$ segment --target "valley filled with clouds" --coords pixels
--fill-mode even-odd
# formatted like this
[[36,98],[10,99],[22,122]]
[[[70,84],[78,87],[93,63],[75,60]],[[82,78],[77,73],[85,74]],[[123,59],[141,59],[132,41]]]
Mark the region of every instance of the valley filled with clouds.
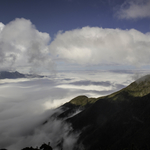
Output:
[[[51,141],[53,147],[55,147],[55,143],[60,140],[60,136],[70,141],[68,145],[66,140],[66,146],[73,146],[72,142],[73,143],[76,141],[77,135],[71,135],[68,137],[66,133],[71,130],[69,125],[65,125],[62,127],[62,120],[49,120],[49,123],[44,126],[41,126],[50,116],[56,112],[58,113],[60,111],[59,106],[69,101],[75,97],[79,95],[85,95],[89,97],[98,97],[110,94],[116,91],[121,89],[129,84],[133,81],[133,72],[122,72],[121,74],[117,72],[99,71],[95,72],[87,71],[85,72],[82,71],[78,72],[73,72],[67,73],[65,72],[61,72],[52,77],[52,76],[47,77],[43,78],[26,79],[6,79],[0,80],[0,146],[13,150],[18,150],[24,147],[29,146],[33,146],[33,147],[41,145],[44,141],[46,143]],[[57,136],[59,132],[59,137]]]

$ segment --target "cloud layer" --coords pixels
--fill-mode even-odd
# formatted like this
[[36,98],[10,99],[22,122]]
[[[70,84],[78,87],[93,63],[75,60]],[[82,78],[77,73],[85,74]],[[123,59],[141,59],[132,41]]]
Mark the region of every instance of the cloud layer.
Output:
[[[131,78],[128,78],[129,74],[127,73],[123,74],[110,72],[97,72],[93,71],[91,74],[91,72],[61,73],[57,74],[56,81],[54,78],[28,79],[15,79],[17,80],[10,79],[0,80],[0,148],[6,148],[12,150],[19,150],[24,147],[29,146],[34,146],[32,147],[40,146],[43,142],[47,143],[50,141],[54,149],[57,150],[56,145],[59,140],[63,137],[64,138],[64,146],[63,144],[65,150],[72,150],[72,144],[76,141],[77,135],[72,135],[67,133],[71,130],[69,125],[64,124],[61,120],[55,120],[49,117],[55,112],[59,113],[60,109],[54,110],[51,109],[61,105],[69,101],[73,98],[79,95],[86,95],[90,97],[98,97],[107,94],[111,93],[122,88],[127,85],[131,82]],[[47,124],[40,126],[46,119],[50,118]],[[118,79],[116,82],[116,78]]]
[[72,63],[76,64],[85,65],[115,65],[132,65],[136,66],[149,65],[150,63],[150,53],[149,49],[150,45],[150,33],[145,34],[138,31],[134,29],[128,30],[114,29],[94,27],[84,27],[80,29],[75,29],[70,31],[62,32],[58,32],[54,40],[50,44],[50,37],[48,33],[39,32],[31,22],[31,21],[21,18],[22,19],[17,19],[5,25],[2,23],[0,23],[0,64],[1,62],[0,70],[26,70],[31,72],[35,72],[49,70],[53,70],[55,67],[55,63],[62,65],[56,62],[63,61],[68,62],[68,67]]
[[70,62],[75,63],[86,65],[103,64],[107,64],[134,65],[146,65],[150,63],[150,58],[149,60],[150,54],[149,48],[150,46],[150,33],[144,34],[134,29],[129,30],[113,29],[107,29],[96,27],[84,27],[81,29],[76,29],[71,31],[67,31],[63,33],[62,32],[58,33],[55,39],[50,45],[50,50],[54,52],[58,57],[58,58],[66,60]]
[[[66,135],[70,131],[68,125],[64,124],[61,120],[57,120],[49,119],[48,124],[41,126],[51,115],[55,113],[59,113],[60,109],[51,109],[59,106],[66,101],[70,100],[68,97],[69,90],[61,89],[56,87],[57,82],[52,79],[47,78],[45,79],[34,79],[30,80],[30,79],[11,80],[5,79],[7,80],[1,80],[0,93],[0,149],[4,147],[11,150],[19,150],[27,146],[32,146],[34,147],[39,146],[44,143],[52,142],[53,146],[63,137],[65,137],[65,143],[68,140],[72,140],[69,142],[74,142],[75,140],[73,135]],[[66,143],[63,147],[69,146],[73,146]]]
[[41,67],[48,69],[51,69],[53,63],[50,57],[49,56],[48,46],[50,39],[50,38],[49,34],[45,33],[39,32],[31,22],[31,21],[22,18],[20,19],[16,19],[5,25],[4,26],[1,22],[0,25],[0,62],[1,64],[0,69],[2,70],[6,70],[6,69],[10,70],[12,69],[16,70],[17,69],[26,68],[31,71],[39,71],[37,70]]
[[150,0],[126,0],[120,8],[116,14],[118,18],[123,19],[137,19],[146,18],[150,18]]

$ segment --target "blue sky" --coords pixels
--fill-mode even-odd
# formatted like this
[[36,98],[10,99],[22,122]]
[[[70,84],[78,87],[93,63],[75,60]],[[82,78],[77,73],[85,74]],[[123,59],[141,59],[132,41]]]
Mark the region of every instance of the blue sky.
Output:
[[43,0],[45,1],[37,0],[1,0],[0,11],[0,19],[5,25],[16,18],[22,18],[29,19],[35,25],[38,30],[44,32],[48,32],[52,36],[60,30],[66,31],[87,26],[95,27],[96,26],[106,28],[114,28],[129,29],[133,28],[145,33],[145,32],[149,32],[150,28],[150,22],[149,18],[135,19],[119,19],[115,14],[119,9],[127,0]]
[[[5,26],[5,30],[1,34],[2,39],[6,39],[1,49],[2,53],[0,58],[4,65],[0,70],[4,70],[4,68],[18,70],[18,63],[20,68],[26,68],[26,70],[35,71],[35,66],[51,66],[49,70],[53,70],[57,65],[57,69],[64,68],[68,69],[72,68],[76,69],[87,68],[91,66],[95,68],[99,65],[101,69],[109,68],[107,69],[123,68],[128,69],[141,66],[148,68],[149,64],[149,35],[148,33],[150,29],[150,0],[42,0],[1,0],[0,9],[0,20],[2,28]],[[23,37],[25,32],[27,37],[33,37],[30,40]],[[42,33],[39,37],[35,37],[36,32]],[[96,41],[103,42],[102,46],[99,44],[95,45]],[[28,41],[28,45],[20,45],[17,43],[27,43],[26,40]],[[43,35],[45,37],[42,42],[38,43]],[[86,37],[91,35],[92,35],[88,42]],[[112,39],[108,38],[108,34],[112,34]],[[43,53],[43,49],[48,49],[47,53]],[[6,53],[6,47],[11,49]],[[24,48],[27,53],[26,54],[22,53]],[[11,34],[13,38],[6,37]],[[34,38],[38,38],[31,44]],[[91,61],[95,56],[96,60]],[[17,33],[17,37],[12,35]],[[80,38],[80,43],[76,40]],[[42,47],[38,47],[37,45],[42,45]],[[20,26],[20,30],[16,29]],[[116,38],[116,42],[112,40]],[[123,44],[125,40],[127,44]],[[142,58],[138,58],[140,54]],[[24,63],[20,61],[24,59]],[[35,32],[32,35],[31,31]],[[107,46],[103,43],[108,43]],[[109,54],[106,58],[106,53]],[[19,49],[20,46],[23,50]],[[89,57],[86,57],[87,53]],[[96,56],[102,56],[99,58]],[[124,54],[125,60],[123,57]],[[123,46],[123,50],[121,50]],[[144,60],[144,62],[140,61]]]

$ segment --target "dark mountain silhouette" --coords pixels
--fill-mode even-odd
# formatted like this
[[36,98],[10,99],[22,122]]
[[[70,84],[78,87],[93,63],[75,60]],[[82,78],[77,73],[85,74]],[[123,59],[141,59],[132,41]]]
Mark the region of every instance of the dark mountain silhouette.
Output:
[[39,78],[44,77],[44,76],[29,74],[23,74],[16,71],[14,72],[4,71],[0,71],[0,79],[11,79],[24,78],[33,78],[38,77]]
[[17,71],[15,72],[1,71],[0,74],[0,79],[7,79],[5,78],[12,79],[21,78],[25,78],[25,75],[18,72]]
[[116,150],[134,149],[141,150],[146,150],[150,149],[150,75],[147,75],[130,84],[130,85],[123,89],[110,95],[98,98],[89,98],[85,96],[79,96],[67,103],[62,106],[62,108],[65,111],[57,117],[61,118],[66,117],[70,114],[74,112],[78,109],[82,109],[82,111],[76,115],[72,117],[66,119],[67,122],[71,123],[73,128],[75,132],[80,131],[81,133],[78,140],[76,145],[75,150],[79,150],[83,149],[88,150],[109,150],[107,149]]

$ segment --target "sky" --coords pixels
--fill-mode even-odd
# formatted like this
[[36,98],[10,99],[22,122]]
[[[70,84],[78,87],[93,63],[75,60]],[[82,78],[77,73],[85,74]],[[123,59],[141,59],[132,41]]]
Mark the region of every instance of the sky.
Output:
[[64,149],[71,150],[73,145],[79,135],[66,135],[71,130],[69,126],[58,120],[49,119],[48,124],[41,126],[44,121],[56,112],[60,113],[61,109],[54,109],[61,105],[79,95],[85,95],[89,97],[98,97],[110,94],[127,86],[132,82],[143,75],[150,73],[150,0],[0,0],[0,71],[4,70],[13,71],[18,71],[22,73],[34,73],[47,75],[47,77],[34,79],[8,79],[0,80],[0,148],[7,148],[11,150],[19,150],[26,146],[31,146],[35,147],[50,141],[54,150],[58,150],[55,146],[62,137],[65,139],[64,145]]
[[119,69],[149,69],[149,59],[150,51],[149,53],[150,32],[149,34],[150,26],[150,0],[43,0],[45,1],[37,0],[1,0],[0,11],[0,27],[1,31],[0,36],[1,53],[0,51],[1,70],[18,70],[22,72],[35,72],[37,73],[46,71],[75,70],[83,70],[98,69],[102,70]]

